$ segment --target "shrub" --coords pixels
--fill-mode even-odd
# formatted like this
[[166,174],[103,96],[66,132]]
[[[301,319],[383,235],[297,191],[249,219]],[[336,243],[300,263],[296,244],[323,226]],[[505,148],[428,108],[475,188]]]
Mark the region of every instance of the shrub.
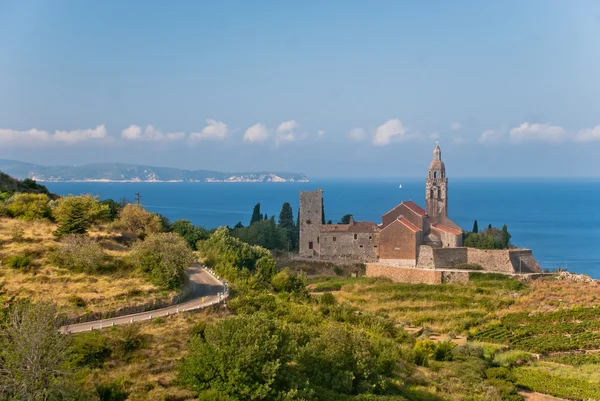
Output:
[[466,357],[472,357],[476,358],[483,359],[485,354],[483,347],[473,345],[468,343],[464,343],[466,344],[461,344],[455,347],[452,351],[455,356]]
[[196,245],[198,241],[204,240],[208,238],[209,234],[207,230],[202,227],[195,226],[188,220],[177,220],[171,224],[171,231],[180,235],[181,235],[191,248],[195,250],[197,249]]
[[186,243],[178,234],[172,233],[158,233],[151,234],[143,241],[138,241],[135,245],[132,254],[132,261],[141,271],[147,274],[155,284],[163,288],[172,289],[180,288],[184,280],[184,272],[193,261],[193,255]]
[[96,386],[96,392],[98,396],[100,401],[125,401],[129,397],[129,393],[122,388],[122,384],[118,381],[110,383],[102,383]]
[[453,269],[473,270],[484,270],[484,269],[481,265],[477,264],[473,264],[463,263],[464,264],[460,264],[450,267]]
[[96,332],[82,333],[75,336],[70,348],[70,361],[76,366],[82,367],[86,366],[92,368],[101,368],[106,360],[111,356],[112,352],[107,340],[100,332],[94,331]]
[[22,220],[32,220],[48,218],[51,216],[49,205],[49,200],[50,200],[46,194],[21,193],[14,195],[6,201],[5,208],[6,214],[11,217],[18,218]]
[[305,291],[306,281],[304,275],[298,275],[294,274],[287,268],[276,274],[272,279],[271,282],[275,291],[284,291],[292,293],[300,293]]
[[319,299],[319,304],[322,305],[331,306],[336,304],[337,303],[336,299],[334,295],[328,292],[322,295]]
[[136,324],[129,324],[122,327],[119,333],[118,339],[116,340],[115,347],[121,354],[126,360],[129,357],[131,353],[139,349],[143,346],[143,338],[140,332],[140,327]]
[[486,373],[486,377],[489,379],[498,379],[512,382],[516,381],[513,375],[509,369],[505,367],[491,367],[493,368],[488,368],[485,373]]
[[511,350],[497,354],[494,359],[494,363],[501,366],[505,366],[509,367],[518,366],[530,361],[532,357],[529,353],[522,351],[515,350]]
[[437,344],[436,348],[434,352],[433,357],[436,361],[450,361],[453,359],[453,355],[452,351],[455,345],[450,342],[445,341]]
[[333,270],[334,270],[334,272],[337,276],[341,276],[344,275],[345,272],[344,269],[339,266],[335,266]]
[[149,234],[161,232],[162,228],[162,222],[159,216],[146,210],[140,206],[135,204],[128,204],[120,211],[118,220],[116,226],[124,230],[136,234],[139,238],[143,238]]
[[68,297],[68,302],[74,306],[79,307],[85,307],[86,305],[86,303],[84,299],[79,296],[73,294]]
[[22,253],[18,254],[9,256],[4,259],[4,264],[8,267],[15,269],[23,269],[23,270],[32,266],[32,258],[26,254]]
[[75,272],[95,273],[101,271],[105,265],[106,257],[100,245],[94,240],[88,237],[81,235],[72,234],[63,237],[58,247],[50,256],[51,261],[58,267],[66,268]]
[[52,215],[56,221],[58,225],[57,229],[54,234],[58,236],[62,236],[68,234],[85,234],[92,224],[104,218],[108,215],[109,210],[108,206],[100,203],[97,198],[90,195],[74,196],[70,195],[59,199],[57,204],[52,211]]

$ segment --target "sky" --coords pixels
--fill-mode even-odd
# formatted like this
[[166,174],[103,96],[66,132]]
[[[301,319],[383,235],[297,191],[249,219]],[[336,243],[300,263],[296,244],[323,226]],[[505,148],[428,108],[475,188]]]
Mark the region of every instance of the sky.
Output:
[[302,172],[311,177],[424,177],[437,139],[450,177],[599,177],[600,139],[600,2],[594,0],[422,1],[293,0],[285,1],[154,1],[0,0],[0,158],[52,165],[115,162],[235,172],[266,171]]

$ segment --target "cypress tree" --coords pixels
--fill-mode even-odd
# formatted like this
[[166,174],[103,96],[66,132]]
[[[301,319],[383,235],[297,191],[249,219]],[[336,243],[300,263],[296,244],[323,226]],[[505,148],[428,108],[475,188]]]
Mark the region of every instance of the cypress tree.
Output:
[[324,204],[323,197],[322,200],[322,220],[321,224],[325,224],[325,219]]
[[293,213],[291,205],[287,202],[283,203],[281,211],[279,215],[278,225],[283,228],[290,230],[294,228]]
[[264,220],[268,220],[269,219],[267,213],[265,213],[263,218]]
[[250,225],[263,219],[260,211],[260,203],[257,203],[254,207],[252,215],[250,222]]
[[505,224],[504,224],[501,231],[501,238],[503,249],[508,249],[510,246],[510,240],[511,236],[507,229],[507,225]]
[[474,220],[474,223],[472,231],[474,233],[478,233],[478,224],[477,220]]

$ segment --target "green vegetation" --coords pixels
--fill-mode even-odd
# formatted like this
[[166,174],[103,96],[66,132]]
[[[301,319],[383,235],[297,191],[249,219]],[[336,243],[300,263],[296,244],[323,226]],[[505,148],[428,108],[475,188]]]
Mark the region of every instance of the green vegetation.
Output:
[[198,241],[204,240],[209,237],[209,231],[201,227],[196,226],[192,224],[189,220],[177,220],[170,225],[170,231],[178,234],[182,236],[187,243],[191,249],[196,250],[196,245]]
[[193,260],[193,256],[187,244],[183,238],[177,234],[173,233],[155,233],[147,236],[144,241],[137,242],[134,246],[131,258],[135,266],[148,275],[154,284],[162,288],[171,289],[180,288],[184,282],[185,270],[189,267]]
[[489,226],[482,232],[478,232],[477,221],[474,222],[473,232],[467,233],[463,242],[464,246],[482,249],[508,249],[511,245],[510,240],[511,236],[507,228],[506,224],[500,229]]
[[49,205],[50,199],[46,194],[41,193],[37,194],[31,193],[17,193],[6,199],[0,210],[2,214],[8,217],[17,218],[23,220],[33,220],[49,218],[51,215],[51,210]]
[[135,204],[128,204],[120,211],[118,220],[115,223],[116,228],[120,229],[133,234],[142,239],[147,235],[160,232],[163,230],[163,222],[159,215],[149,212],[140,206]]
[[507,344],[513,348],[536,353],[542,353],[588,349],[596,349],[600,343],[600,307],[586,308],[579,307],[547,313],[539,313],[532,315],[526,312],[509,314],[503,317],[499,323],[491,325],[474,336],[476,340]]
[[55,195],[51,194],[48,190],[44,185],[39,184],[34,180],[27,178],[23,180],[18,180],[0,171],[0,193],[6,193],[10,194],[17,193],[22,193],[45,194],[52,197],[55,197]]
[[260,209],[260,203],[256,204],[254,207],[249,227],[245,227],[240,223],[236,224],[231,232],[232,235],[247,243],[260,246],[267,249],[291,251],[297,248],[298,240],[298,229],[293,220],[293,212],[289,202],[283,203],[277,223],[274,216],[268,218],[266,214],[261,214]]
[[345,214],[341,219],[339,223],[340,224],[349,224],[351,219],[353,218],[353,215],[351,214]]
[[55,235],[60,236],[68,234],[86,234],[91,225],[105,218],[108,214],[109,207],[100,203],[97,199],[91,195],[79,196],[70,196],[59,199],[56,206],[52,209],[52,215],[58,225]]
[[77,234],[72,234],[62,237],[59,246],[51,255],[50,259],[57,267],[66,268],[75,272],[96,273],[102,271],[106,265],[107,257],[98,242],[88,237]]
[[586,380],[570,377],[562,377],[558,375],[554,375],[534,367],[525,366],[515,369],[514,372],[516,378],[516,382],[519,386],[531,390],[551,394],[555,396],[573,400],[579,400],[583,401],[600,399],[600,383],[592,385]]

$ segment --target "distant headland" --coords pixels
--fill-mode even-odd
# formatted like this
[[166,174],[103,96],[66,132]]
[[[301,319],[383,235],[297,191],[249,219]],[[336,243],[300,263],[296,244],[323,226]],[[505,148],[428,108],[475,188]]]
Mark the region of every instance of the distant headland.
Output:
[[10,160],[0,159],[0,170],[19,179],[29,178],[42,182],[309,182],[308,178],[303,173],[275,172],[255,172],[235,173],[221,172],[206,170],[187,170],[172,168],[116,163],[101,163],[84,165],[64,166],[46,166]]

